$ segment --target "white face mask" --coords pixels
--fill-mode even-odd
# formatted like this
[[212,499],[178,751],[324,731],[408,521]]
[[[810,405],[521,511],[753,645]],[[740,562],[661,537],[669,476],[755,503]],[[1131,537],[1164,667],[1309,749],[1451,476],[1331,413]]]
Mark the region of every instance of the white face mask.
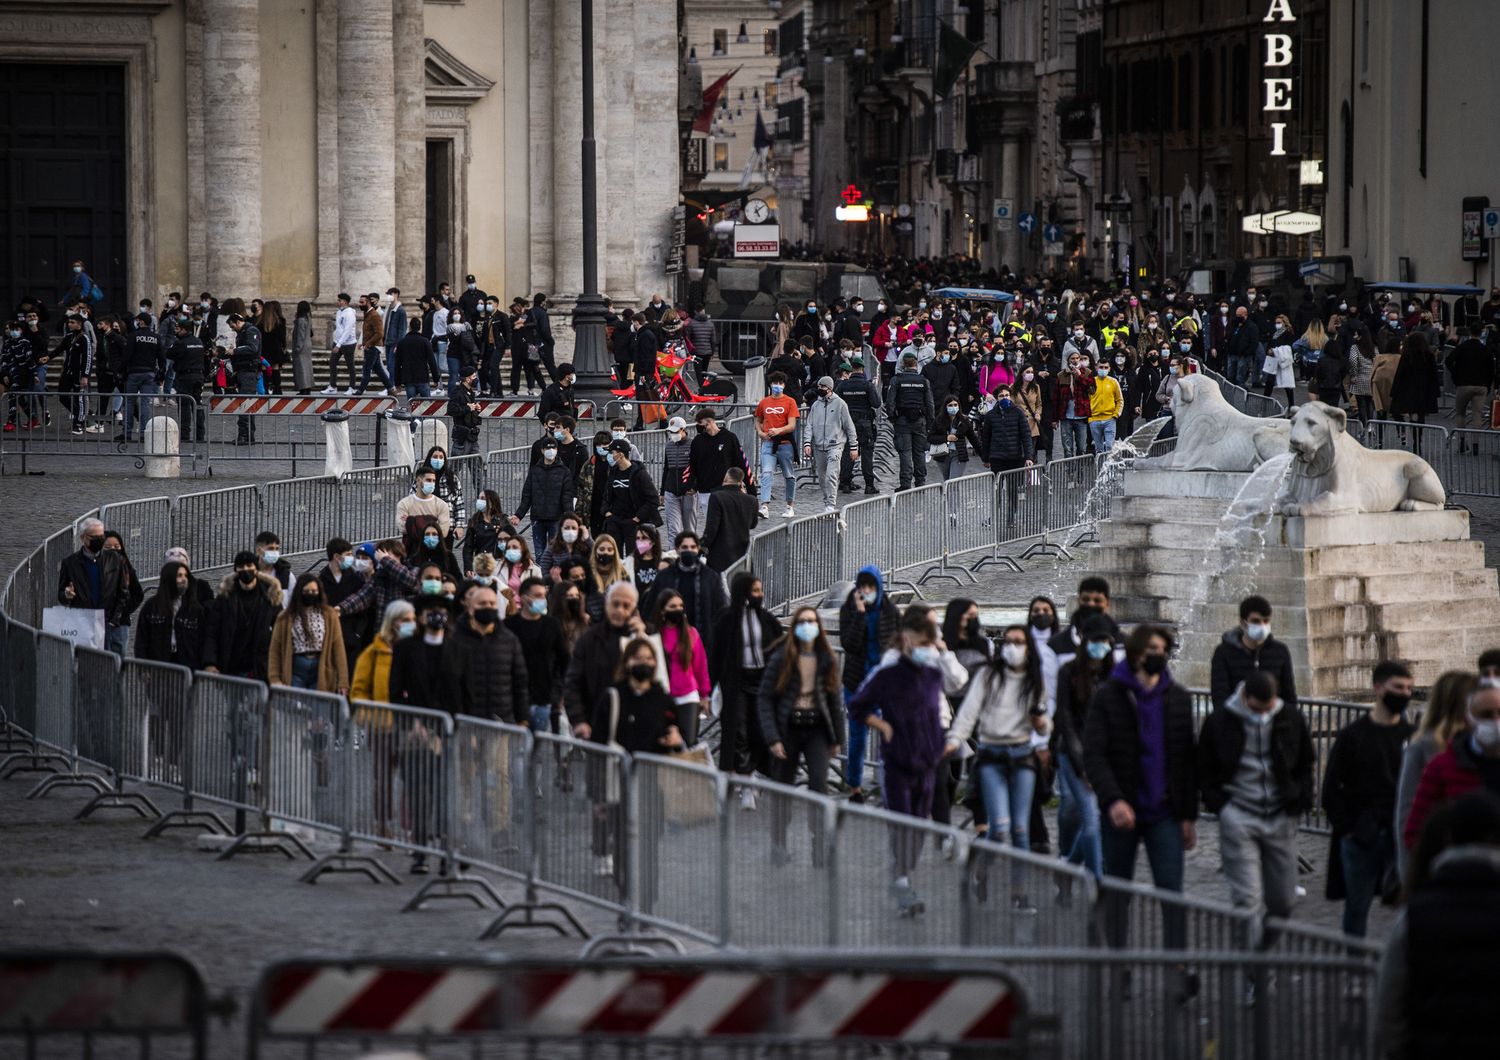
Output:
[[1002,646],[1001,652],[1003,660],[1007,666],[1018,669],[1024,665],[1026,658],[1026,646],[1019,644],[1007,643]]
[[1475,742],[1481,750],[1487,753],[1500,747],[1500,720],[1494,719],[1478,720],[1470,717],[1469,722],[1473,729]]

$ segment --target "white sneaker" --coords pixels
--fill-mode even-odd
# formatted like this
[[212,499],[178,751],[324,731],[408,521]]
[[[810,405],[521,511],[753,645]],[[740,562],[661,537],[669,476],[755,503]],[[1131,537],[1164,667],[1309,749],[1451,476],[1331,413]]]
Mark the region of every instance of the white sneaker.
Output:
[[339,392],[334,386],[330,385],[323,388],[322,393],[328,395],[335,394]]
[[534,387],[528,386],[526,392],[528,396],[535,397],[540,395],[540,391]]
[[614,871],[613,860],[612,855],[601,855],[595,857],[595,876],[603,878],[612,876]]
[[789,504],[786,508],[783,514],[783,518],[787,519],[791,519],[795,517],[795,510],[793,506]]
[[84,432],[94,434],[101,434],[105,432],[105,427],[101,424],[95,424],[87,426],[84,430]]
[[838,509],[833,505],[824,505],[823,511],[825,514],[834,512]]
[[740,789],[739,801],[741,810],[748,811],[755,811],[757,808],[757,790],[751,787],[745,786]]
[[770,515],[769,504],[760,504],[758,515],[762,519],[769,519]]
[[356,396],[356,388],[351,386],[344,391],[346,396]]

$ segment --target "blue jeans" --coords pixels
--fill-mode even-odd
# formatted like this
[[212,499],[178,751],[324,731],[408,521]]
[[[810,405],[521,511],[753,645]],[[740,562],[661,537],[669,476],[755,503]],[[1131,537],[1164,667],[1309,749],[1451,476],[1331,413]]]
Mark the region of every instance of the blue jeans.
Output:
[[448,376],[447,389],[450,398],[461,383],[462,367],[461,357],[449,355],[446,359]]
[[1107,454],[1113,446],[1116,436],[1117,421],[1112,419],[1088,423],[1089,431],[1093,441],[1095,452],[1100,455]]
[[1350,835],[1342,836],[1340,843],[1340,853],[1346,892],[1344,911],[1342,917],[1342,930],[1347,934],[1362,938],[1366,936],[1369,909],[1380,887],[1388,866],[1394,859],[1394,837],[1388,829],[1381,829],[1376,843],[1373,847],[1363,844]]
[[794,499],[796,483],[796,474],[793,458],[795,450],[795,442],[785,441],[778,445],[775,440],[763,439],[760,444],[760,468],[759,499],[761,504],[768,504],[771,498],[772,476],[775,470],[779,466],[785,483],[786,491],[786,504],[791,505]]
[[550,704],[532,704],[529,709],[530,722],[532,733],[552,733],[552,708]]
[[533,553],[538,556],[545,550],[547,543],[557,534],[560,520],[550,522],[539,520],[533,517],[532,524]]
[[[1062,804],[1059,811],[1059,849],[1067,861],[1084,865],[1096,878],[1102,875],[1103,864],[1100,811],[1095,793],[1080,777],[1066,754],[1058,753],[1057,758],[1057,776]],[[1063,822],[1071,817],[1074,822],[1071,828],[1065,829]]]
[[319,656],[308,654],[295,654],[292,658],[291,686],[297,688],[317,690],[320,661]]
[[1033,752],[1027,743],[1014,747],[980,744],[977,776],[989,825],[988,837],[992,841],[1029,851],[1029,824],[1037,777],[1035,769],[1020,762]]
[[418,397],[426,398],[431,396],[431,384],[423,383],[421,384],[404,384],[406,397],[408,403]]
[[396,376],[396,345],[390,344],[385,347],[385,366],[387,375],[391,380],[395,380]]
[[1230,383],[1242,387],[1248,387],[1252,358],[1246,355],[1230,355],[1227,360],[1227,378]]
[[128,626],[107,626],[105,648],[123,658],[127,652],[130,629]]
[[1074,419],[1070,418],[1061,420],[1057,425],[1061,436],[1061,447],[1064,457],[1070,457],[1085,454],[1087,450],[1088,424],[1085,419]]
[[[139,420],[139,432],[143,434],[147,419],[146,402],[144,398],[136,397],[128,401],[124,426],[124,434],[128,439],[136,433],[136,421]],[[126,395],[153,395],[157,392],[154,373],[148,372],[131,372],[126,377],[124,391]]]
[[[869,736],[868,724],[849,715],[847,719],[848,735],[848,745],[846,749],[845,782],[852,789],[862,788],[865,762]],[[849,689],[844,688],[843,695],[846,706],[852,694]],[[883,787],[880,780],[879,767],[877,767],[877,784]]]
[[378,377],[383,387],[389,391],[394,391],[394,384],[381,361],[381,352],[380,347],[366,347],[364,355],[360,382],[358,388],[361,392],[368,387],[372,373]]
[[[1106,819],[1102,824],[1102,849],[1105,875],[1133,881],[1138,846],[1144,843],[1154,885],[1161,889],[1181,893],[1183,885],[1185,855],[1180,822],[1171,818],[1148,825],[1139,825],[1133,830],[1119,830]],[[1128,939],[1128,896],[1112,891],[1107,893],[1105,902],[1107,943],[1113,948],[1122,948]],[[1163,910],[1163,941],[1167,949],[1183,949],[1186,943],[1186,922],[1184,908],[1167,904]]]

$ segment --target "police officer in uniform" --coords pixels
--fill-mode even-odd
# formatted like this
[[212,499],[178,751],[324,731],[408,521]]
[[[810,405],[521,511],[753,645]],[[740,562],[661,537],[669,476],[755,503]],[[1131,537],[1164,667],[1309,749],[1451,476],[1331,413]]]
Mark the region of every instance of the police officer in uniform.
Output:
[[[238,394],[254,396],[257,392],[261,363],[261,332],[241,315],[237,313],[229,315],[228,324],[237,335],[231,362],[236,383]],[[255,430],[253,416],[242,415],[237,418],[237,432],[236,445],[248,445],[254,442]]]
[[895,446],[899,456],[899,490],[925,485],[929,426],[935,417],[934,399],[928,380],[919,374],[917,353],[910,351],[903,354],[898,371],[893,378],[887,392],[886,403],[892,414]]
[[176,337],[169,351],[175,374],[175,392],[179,395],[181,437],[185,440],[194,437],[194,410],[196,407],[196,441],[203,442],[206,438],[206,414],[201,404],[202,390],[207,368],[207,352],[201,339],[193,332],[191,319],[186,316],[178,316],[175,323]]
[[[876,495],[874,454],[876,415],[882,404],[878,386],[865,375],[862,358],[854,357],[834,390],[848,406],[855,428],[866,495]],[[839,488],[842,493],[854,492],[853,478],[854,462],[851,457],[851,447],[846,444],[841,466]]]

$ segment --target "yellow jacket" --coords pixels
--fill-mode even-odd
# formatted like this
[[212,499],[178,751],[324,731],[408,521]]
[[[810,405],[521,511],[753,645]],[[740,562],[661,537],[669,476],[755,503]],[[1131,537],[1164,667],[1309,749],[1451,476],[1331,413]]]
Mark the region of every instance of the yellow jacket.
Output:
[[[356,662],[349,695],[350,701],[390,702],[389,683],[393,653],[390,645],[377,636],[373,642],[361,651]],[[356,723],[371,729],[386,730],[394,726],[394,716],[388,711],[357,708],[354,716]]]
[[1118,418],[1123,410],[1123,397],[1119,386],[1113,377],[1101,375],[1095,378],[1095,389],[1091,397],[1091,404],[1089,422],[1098,422]]

